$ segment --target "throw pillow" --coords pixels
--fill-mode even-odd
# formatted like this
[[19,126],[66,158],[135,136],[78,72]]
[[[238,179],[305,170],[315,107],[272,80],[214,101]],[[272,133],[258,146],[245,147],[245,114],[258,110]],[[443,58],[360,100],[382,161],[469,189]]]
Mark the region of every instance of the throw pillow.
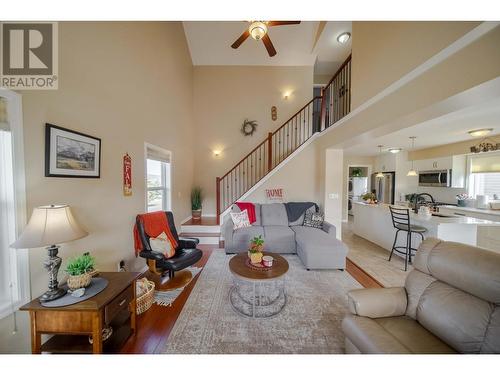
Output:
[[249,219],[247,210],[246,209],[238,213],[230,213],[232,221],[233,221],[233,229],[235,230],[246,227],[250,227],[251,225]]
[[157,251],[163,253],[167,259],[173,257],[175,254],[175,250],[169,240],[165,232],[162,232],[160,235],[155,238],[150,238],[149,243],[150,241],[150,246],[153,251]]
[[311,227],[319,229],[323,229],[324,215],[313,211],[307,210],[304,217],[304,221],[303,225],[309,227]]

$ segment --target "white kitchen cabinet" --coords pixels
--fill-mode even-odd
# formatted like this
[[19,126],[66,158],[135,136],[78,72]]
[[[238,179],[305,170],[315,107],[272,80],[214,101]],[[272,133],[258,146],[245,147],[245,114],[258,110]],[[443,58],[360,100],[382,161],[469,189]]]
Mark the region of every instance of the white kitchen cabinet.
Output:
[[466,155],[455,155],[451,156],[438,158],[418,160],[415,161],[415,168],[419,171],[446,170],[452,169],[452,174],[451,187],[458,188],[464,188],[466,183]]

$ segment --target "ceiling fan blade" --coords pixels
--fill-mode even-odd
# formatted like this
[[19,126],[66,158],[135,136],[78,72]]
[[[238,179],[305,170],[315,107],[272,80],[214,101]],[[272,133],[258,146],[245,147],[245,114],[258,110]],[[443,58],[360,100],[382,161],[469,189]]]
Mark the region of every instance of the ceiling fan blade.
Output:
[[267,33],[262,37],[261,41],[262,40],[265,46],[270,57],[271,57],[275,56],[277,52],[276,51],[270,38],[269,39],[269,35]]
[[247,30],[245,30],[242,34],[231,46],[233,49],[237,49],[250,35],[249,31]]
[[300,21],[269,21],[268,23],[267,21],[267,26],[271,27],[274,26],[292,25],[299,24],[302,22]]

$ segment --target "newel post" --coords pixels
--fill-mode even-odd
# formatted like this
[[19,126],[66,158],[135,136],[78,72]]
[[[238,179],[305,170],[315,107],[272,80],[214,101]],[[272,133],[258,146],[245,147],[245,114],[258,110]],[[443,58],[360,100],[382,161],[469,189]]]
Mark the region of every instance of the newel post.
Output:
[[220,178],[218,177],[216,177],[216,216],[217,224],[220,224],[220,216],[221,212],[220,211]]
[[268,173],[272,170],[273,166],[273,157],[272,142],[272,138],[273,134],[274,133],[270,132],[268,134]]

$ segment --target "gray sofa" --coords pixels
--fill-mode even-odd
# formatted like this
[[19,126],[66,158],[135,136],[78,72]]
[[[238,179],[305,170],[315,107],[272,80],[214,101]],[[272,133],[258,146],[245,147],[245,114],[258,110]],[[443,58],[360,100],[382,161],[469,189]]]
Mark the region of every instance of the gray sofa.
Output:
[[[285,205],[281,203],[272,203],[270,204],[255,204],[256,216],[256,222],[250,227],[233,230],[233,222],[230,215],[225,216],[222,231],[224,237],[226,253],[235,253],[246,252],[253,237],[262,235],[265,241],[264,250],[276,253],[296,253],[307,269],[345,269],[346,256],[348,250],[347,246],[336,238],[336,228],[325,221],[322,229],[303,226],[304,214],[293,222],[289,222]],[[239,206],[233,205],[232,212],[240,212]]]

